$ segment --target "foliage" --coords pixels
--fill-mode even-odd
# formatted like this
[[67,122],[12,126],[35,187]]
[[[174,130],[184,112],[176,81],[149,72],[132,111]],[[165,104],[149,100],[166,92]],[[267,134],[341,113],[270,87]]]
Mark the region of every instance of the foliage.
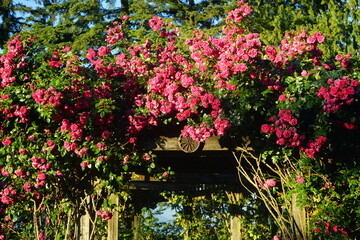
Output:
[[[37,44],[29,42],[22,44],[17,36],[13,41],[9,42],[9,50],[2,58],[1,107],[1,137],[2,141],[1,154],[2,189],[1,194],[8,222],[3,230],[15,238],[30,236],[28,231],[24,231],[19,227],[34,219],[34,229],[28,229],[38,236],[46,229],[47,235],[56,238],[67,237],[74,233],[74,225],[83,212],[93,212],[100,211],[102,205],[107,206],[105,199],[113,192],[118,192],[128,180],[123,172],[144,163],[149,166],[153,164],[151,152],[142,155],[141,151],[133,152],[133,146],[128,145],[129,140],[126,136],[126,114],[129,110],[124,102],[126,93],[117,77],[107,79],[95,70],[81,66],[78,56],[74,55],[66,48],[49,57],[40,55],[41,49]],[[107,219],[111,214],[98,212],[101,217]],[[98,214],[91,214],[95,224]],[[69,225],[57,226],[65,221]],[[126,197],[122,201],[127,202]],[[115,104],[120,102],[124,105]]]
[[[122,0],[117,2],[108,0],[56,1],[36,1],[37,5],[27,7],[25,3],[15,3],[15,1],[8,0],[3,2],[0,12],[3,20],[1,25],[3,33],[1,46],[7,41],[8,37],[20,31],[27,31],[28,36],[35,36],[49,47],[53,46],[51,50],[64,46],[71,46],[74,50],[84,52],[90,47],[100,46],[104,37],[103,28],[124,15],[131,16],[131,30],[130,35],[135,39],[142,39],[147,35],[149,28],[146,20],[155,15],[169,20],[181,29],[183,39],[191,38],[194,29],[201,29],[206,36],[217,36],[226,23],[226,13],[236,7],[237,1],[214,0],[208,1],[180,1],[168,0],[164,1]],[[333,0],[329,1],[310,1],[306,0],[298,1],[259,1],[251,0],[247,2],[253,6],[253,16],[246,19],[245,28],[250,32],[260,33],[265,44],[276,45],[281,41],[284,33],[293,30],[307,29],[309,33],[321,32],[327,39],[326,43],[322,44],[321,48],[327,58],[332,57],[339,53],[343,54],[350,53],[358,56],[359,40],[359,2],[354,0],[342,1]]]
[[321,32],[327,39],[325,44],[322,44],[321,48],[327,58],[333,57],[337,54],[341,54],[350,53],[354,55],[359,55],[359,37],[357,33],[359,32],[359,2],[351,0],[345,1],[332,0],[328,1],[311,1],[307,0],[295,1],[291,0],[281,1],[261,1],[251,0],[247,2],[252,5],[254,11],[253,18],[247,20],[247,29],[252,32],[261,33],[264,43],[274,45],[281,41],[285,32],[289,32],[295,30],[307,29],[309,33]]
[[24,21],[24,20],[23,16],[19,16],[16,14],[19,10],[20,11],[26,12],[26,8],[20,3],[15,3],[14,1],[10,0],[3,0],[0,4],[0,33],[1,31],[0,40],[0,48],[8,41],[10,36],[14,33],[21,31],[21,26],[23,25]]
[[219,191],[213,192],[215,193],[197,196],[193,196],[196,194],[166,193],[163,194],[165,198],[169,203],[170,207],[177,213],[174,219],[175,224],[183,229],[181,236],[186,239],[228,239],[230,235],[228,223],[229,215],[229,205],[224,194]]
[[240,188],[219,185],[215,186],[208,186],[204,185],[202,190],[197,192],[164,192],[163,195],[167,201],[166,205],[176,212],[176,214],[173,219],[173,224],[183,231],[181,235],[182,238],[197,239],[229,239],[231,234],[232,220],[239,221],[241,234],[241,237],[245,239],[267,239],[276,233],[277,228],[272,222],[267,210],[262,201],[249,194],[239,193]]
[[168,207],[165,202],[160,202],[157,209],[153,210],[148,208],[142,208],[142,223],[140,228],[141,230],[141,239],[160,239],[158,240],[165,239],[178,240],[182,239],[181,236],[181,230],[178,225],[177,227],[171,219],[165,222],[160,220],[157,216],[164,214],[164,213]]
[[129,15],[132,17],[133,25],[138,27],[134,27],[133,36],[138,37],[145,33],[148,26],[145,20],[150,18],[155,15],[168,20],[181,29],[183,39],[190,38],[194,29],[201,29],[208,35],[217,35],[221,30],[224,24],[223,19],[227,12],[235,6],[236,2],[234,1],[215,0],[209,1],[179,1],[169,0],[165,1],[157,0],[149,2],[150,1],[139,0],[141,1],[129,1]]
[[[310,225],[300,231],[302,235],[318,237],[336,235],[345,239],[358,233],[358,170],[359,124],[359,91],[358,62],[348,54],[337,55],[335,59],[325,59],[319,46],[326,40],[320,32],[309,34],[305,31],[287,33],[279,45],[264,45],[259,34],[246,32],[242,22],[252,11],[249,5],[239,2],[239,6],[228,13],[222,33],[210,37],[198,30],[184,42],[188,49],[177,47],[182,44],[180,30],[156,15],[149,20],[146,38],[134,42],[131,36],[131,17],[126,15],[108,27],[104,45],[88,49],[85,57],[77,56],[69,46],[55,50],[50,55],[46,53],[47,47],[36,40],[16,37],[8,43],[8,50],[0,58],[1,85],[0,90],[0,147],[2,222],[2,234],[8,238],[45,238],[58,239],[75,237],[80,217],[87,213],[91,219],[91,239],[99,237],[105,233],[104,220],[109,220],[115,207],[108,197],[113,193],[119,193],[122,208],[118,212],[127,215],[130,198],[127,186],[132,172],[149,172],[164,180],[172,174],[171,169],[157,169],[154,153],[142,148],[141,142],[149,129],[180,129],[182,135],[203,142],[212,135],[221,136],[227,135],[237,146],[242,144],[241,137],[248,135],[255,153],[243,150],[258,162],[250,161],[238,168],[253,186],[258,197],[268,209],[283,236],[293,238],[299,234],[291,224],[293,220],[288,204],[295,195],[295,203],[311,213]],[[179,219],[188,235],[195,234],[193,238],[202,239],[196,229],[220,239],[229,235],[222,220],[218,222],[217,231],[222,236],[216,236],[206,208],[195,208],[186,196],[180,196],[184,214]],[[214,201],[202,201],[203,206],[209,205],[214,209]],[[187,205],[192,207],[193,214],[189,214]],[[201,216],[202,224],[195,218]]]
[[[42,1],[44,0],[35,1],[31,4],[21,3],[23,4],[14,4],[11,0],[3,2],[9,2],[10,6],[5,6],[3,10],[13,12],[13,18],[9,19],[9,23],[17,27],[7,27],[4,32],[9,34],[3,37],[22,31],[22,35],[32,36],[36,36],[38,40],[47,46],[51,50],[58,49],[64,46],[71,46],[73,50],[77,52],[86,51],[89,47],[98,46],[103,43],[104,35],[103,28],[118,18],[120,14],[124,13],[124,9],[119,7],[115,7],[114,1],[91,0],[75,1],[70,0],[64,1]],[[3,44],[8,40],[5,38]],[[23,16],[20,18],[16,16]]]

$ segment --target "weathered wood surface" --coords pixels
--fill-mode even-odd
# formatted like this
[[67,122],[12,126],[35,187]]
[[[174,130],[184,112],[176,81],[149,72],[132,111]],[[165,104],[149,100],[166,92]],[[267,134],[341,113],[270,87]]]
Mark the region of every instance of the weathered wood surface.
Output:
[[[112,217],[108,222],[107,240],[118,240],[118,238],[119,216],[117,209],[116,207],[114,211],[112,211],[113,216]],[[119,205],[119,197],[113,194],[113,195],[110,196],[110,201],[117,206]]]
[[308,232],[307,225],[307,221],[305,208],[301,207],[300,208],[297,204],[298,202],[296,193],[292,195],[291,204],[291,209],[293,217],[292,227],[295,234],[296,239],[299,240],[303,240],[307,239],[306,233]]
[[[230,222],[230,231],[231,235],[230,240],[240,240],[244,239],[243,236],[244,229],[241,223],[241,219],[245,218],[240,214],[240,206],[238,206],[238,208],[229,213],[231,213]],[[234,205],[237,205],[243,197],[243,193],[237,192],[227,191],[226,193],[228,197],[230,203]]]
[[176,180],[164,181],[160,181],[157,179],[147,179],[146,177],[142,176],[132,180],[130,184],[130,188],[139,190],[162,191],[193,191],[199,188],[199,185],[203,184],[210,185],[222,185],[222,189],[226,189],[226,184],[230,188],[239,185],[239,181],[236,175],[230,174],[181,174],[181,176],[177,176]]
[[86,240],[90,239],[90,217],[87,212],[86,214],[81,216],[80,221],[80,233],[78,239],[79,240]]
[[[144,142],[144,145],[156,151],[183,151],[179,144],[179,137],[167,137],[161,136],[156,139],[157,140],[152,139]],[[198,150],[207,151],[226,151],[230,149],[220,143],[220,137],[216,136],[211,136],[213,137],[208,138],[205,142],[200,144],[200,146]]]

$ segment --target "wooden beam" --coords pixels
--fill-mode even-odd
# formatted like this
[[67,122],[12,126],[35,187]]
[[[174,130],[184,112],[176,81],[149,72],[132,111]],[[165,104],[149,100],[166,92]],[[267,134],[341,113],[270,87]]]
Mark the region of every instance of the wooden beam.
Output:
[[144,175],[138,174],[134,174],[134,177],[131,178],[131,184],[138,183],[151,183],[160,185],[173,184],[191,184],[195,185],[202,184],[229,184],[238,185],[240,182],[237,174],[225,173],[200,173],[194,172],[196,173],[177,173],[174,179],[166,180],[167,181],[162,181],[158,179]]
[[[145,143],[146,146],[151,146],[152,149],[156,151],[182,151],[182,150],[179,145],[179,138],[177,137],[167,137],[161,136],[154,142],[150,142],[150,140]],[[206,139],[205,143],[202,143],[200,149],[198,150],[207,151],[226,151],[230,150],[226,147],[221,145],[219,141],[220,137],[216,136],[213,136],[207,139]]]

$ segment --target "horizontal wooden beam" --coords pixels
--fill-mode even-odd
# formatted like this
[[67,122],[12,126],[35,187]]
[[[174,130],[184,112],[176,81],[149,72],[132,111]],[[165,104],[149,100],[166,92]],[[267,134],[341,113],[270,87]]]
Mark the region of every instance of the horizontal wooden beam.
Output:
[[131,180],[131,184],[140,186],[142,184],[154,184],[163,185],[180,184],[178,185],[185,184],[197,185],[200,184],[240,184],[239,179],[237,174],[223,173],[177,173],[173,179],[160,181],[160,180],[146,175],[134,174]]
[[[182,151],[182,150],[179,145],[179,138],[177,137],[160,137],[158,141],[154,144],[156,144],[154,150],[161,151]],[[230,150],[226,147],[221,145],[219,141],[220,137],[217,136],[213,136],[206,139],[204,143],[201,143],[201,146],[199,150],[206,151],[226,151]]]
[[[152,149],[158,151],[182,151],[182,150],[179,145],[179,138],[177,137],[166,137],[160,136],[156,141],[151,143],[147,142],[147,145],[151,144],[153,145]],[[226,151],[230,150],[226,147],[221,145],[219,141],[220,137],[216,136],[213,136],[209,138],[203,143],[201,143],[201,148],[200,146],[199,150],[206,151]]]
[[138,174],[134,173],[131,177],[131,182],[158,182],[162,181],[156,178],[152,177],[151,177],[147,175],[142,174]]
[[[236,183],[228,184],[183,184],[167,182],[132,182],[130,185],[130,190],[143,191],[155,191],[159,192],[168,191],[185,191],[198,192],[200,196],[207,192],[213,192],[216,187],[217,186],[221,186],[221,190],[231,190],[235,188],[242,189],[242,187],[240,183],[234,184]],[[208,186],[205,188],[200,188],[203,186]],[[214,185],[214,188],[209,187]]]

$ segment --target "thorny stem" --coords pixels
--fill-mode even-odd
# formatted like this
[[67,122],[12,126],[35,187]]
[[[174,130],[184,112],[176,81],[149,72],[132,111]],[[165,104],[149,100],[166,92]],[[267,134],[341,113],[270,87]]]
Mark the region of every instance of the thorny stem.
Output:
[[67,217],[67,222],[65,235],[64,240],[67,240],[68,238],[68,236],[70,232],[70,228],[71,214],[71,209],[69,209]]
[[[255,187],[258,194],[254,195],[263,201],[266,207],[279,226],[282,231],[288,236],[292,236],[288,226],[290,223],[290,221],[284,217],[280,211],[281,207],[274,197],[272,195],[269,189],[261,189],[256,179],[264,179],[265,177],[260,164],[263,164],[280,177],[282,186],[282,191],[285,192],[284,185],[288,180],[288,172],[283,173],[277,164],[276,169],[266,163],[262,162],[260,158],[255,156],[244,147],[240,149],[241,153],[238,158],[234,151],[233,154],[238,163],[239,176],[241,183],[249,192],[253,193],[244,183],[241,179],[241,176],[245,177],[249,183]],[[241,163],[242,160],[245,160],[252,170],[245,169]],[[290,167],[294,170],[294,165]],[[249,160],[251,159],[256,161],[254,162]],[[286,162],[289,162],[288,158]],[[249,175],[252,174],[253,176]]]
[[43,197],[42,200],[39,205],[39,208],[37,208],[35,199],[33,202],[34,202],[33,216],[34,228],[35,239],[38,240],[39,240],[39,227],[38,223],[37,214],[38,209],[40,209],[43,203],[44,199]]

